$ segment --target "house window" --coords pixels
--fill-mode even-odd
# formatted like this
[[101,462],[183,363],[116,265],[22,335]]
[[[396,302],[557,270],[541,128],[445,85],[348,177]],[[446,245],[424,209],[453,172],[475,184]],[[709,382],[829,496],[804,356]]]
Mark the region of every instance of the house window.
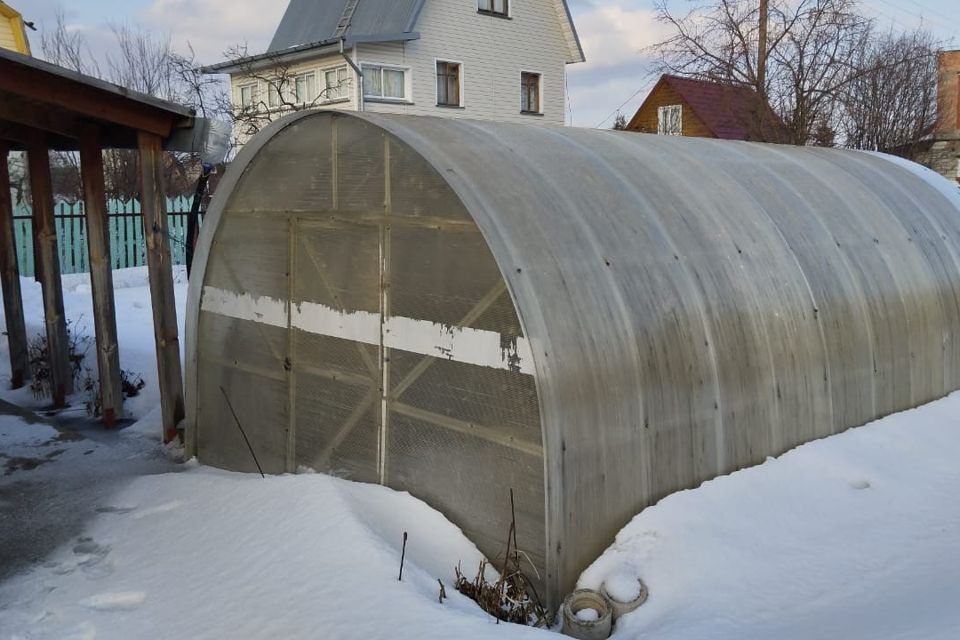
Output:
[[501,16],[508,16],[508,0],[478,0],[478,12]]
[[347,68],[345,66],[330,70],[324,71],[324,84],[325,82],[324,97],[325,100],[335,100],[348,97],[348,93],[349,77]]
[[663,135],[682,135],[682,105],[669,105],[667,106],[662,106],[658,108],[658,134]]
[[317,94],[316,75],[312,72],[295,75],[293,79],[294,101],[299,104],[311,103],[316,100]]
[[280,83],[280,79],[273,79],[268,82],[268,94],[267,99],[269,108],[278,108],[281,103],[279,87]]
[[526,113],[541,113],[540,93],[541,75],[536,73],[521,72],[521,112]]
[[363,85],[365,97],[399,100],[406,100],[406,73],[404,69],[385,67],[377,65],[363,65]]
[[253,107],[257,98],[257,86],[254,82],[249,84],[239,85],[239,91],[240,103],[241,107]]
[[436,65],[437,81],[437,104],[443,106],[461,106],[461,65],[458,63],[437,61]]

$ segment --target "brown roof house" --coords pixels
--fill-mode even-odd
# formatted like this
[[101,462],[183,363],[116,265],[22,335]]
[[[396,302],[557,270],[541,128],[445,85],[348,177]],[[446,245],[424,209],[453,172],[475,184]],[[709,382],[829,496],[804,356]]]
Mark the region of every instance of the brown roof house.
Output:
[[939,57],[939,68],[937,106],[937,119],[932,135],[916,143],[912,152],[906,152],[913,160],[930,168],[951,180],[960,181],[960,50],[942,52]]
[[752,88],[668,75],[663,74],[626,127],[629,131],[698,137],[769,142],[789,142],[789,134],[782,121],[769,106]]

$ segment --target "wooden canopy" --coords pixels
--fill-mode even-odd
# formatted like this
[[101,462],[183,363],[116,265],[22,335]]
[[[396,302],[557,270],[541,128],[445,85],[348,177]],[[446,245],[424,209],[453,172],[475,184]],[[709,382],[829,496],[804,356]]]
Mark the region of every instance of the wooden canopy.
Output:
[[79,150],[83,184],[103,421],[109,426],[122,416],[122,395],[107,220],[102,151],[106,147],[139,149],[142,204],[165,436],[172,439],[183,416],[183,391],[161,156],[163,149],[194,151],[198,136],[189,134],[204,122],[191,109],[0,48],[0,274],[11,358],[12,386],[21,386],[30,375],[27,359],[27,342],[14,240],[7,154],[9,150],[27,150],[31,185],[37,276],[42,286],[53,406],[64,407],[73,385],[64,312],[49,156],[49,150]]

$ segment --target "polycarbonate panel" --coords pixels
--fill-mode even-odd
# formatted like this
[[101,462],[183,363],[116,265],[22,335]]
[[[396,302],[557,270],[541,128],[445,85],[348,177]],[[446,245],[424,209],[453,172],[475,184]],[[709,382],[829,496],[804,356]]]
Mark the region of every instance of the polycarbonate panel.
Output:
[[[196,359],[187,400],[206,459],[242,464],[224,420],[213,380],[248,391],[247,373],[204,359],[205,339],[232,355],[227,326],[210,324],[201,302],[277,325],[291,290],[318,307],[293,307],[291,349],[297,432],[287,442],[287,467],[308,463],[343,474],[370,474],[427,499],[466,531],[490,557],[502,552],[509,487],[517,490],[521,543],[536,559],[552,606],[630,518],[664,495],[778,454],[791,447],[942,396],[960,386],[960,195],[955,186],[909,163],[874,154],[602,131],[370,114],[300,113],[274,125],[244,150],[211,207],[198,255],[202,285],[192,283],[188,339]],[[275,213],[278,227],[231,228],[246,210]],[[265,448],[276,450],[273,416],[253,411]],[[259,298],[202,295],[203,285],[271,296]],[[283,247],[283,225],[295,229],[292,256]],[[270,357],[259,344],[251,364],[270,367]],[[501,346],[501,360],[480,357],[492,344]]]

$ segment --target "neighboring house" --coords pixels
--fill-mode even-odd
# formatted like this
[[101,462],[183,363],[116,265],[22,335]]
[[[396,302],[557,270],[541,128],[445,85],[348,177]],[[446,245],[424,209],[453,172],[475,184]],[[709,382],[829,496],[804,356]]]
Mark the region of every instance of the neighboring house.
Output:
[[629,131],[698,137],[771,142],[788,142],[789,135],[781,120],[753,89],[663,74],[626,127]]
[[291,0],[267,52],[207,67],[206,73],[229,73],[235,110],[276,114],[306,106],[368,111],[563,125],[565,118],[565,65],[585,60],[566,0]]
[[0,0],[0,48],[8,49],[26,55],[31,55],[29,44],[23,20],[21,14],[12,8],[11,6]]
[[951,180],[960,182],[960,50],[942,52],[939,57],[939,67],[937,109],[937,120],[932,136],[916,143],[908,154],[913,160],[930,168]]

